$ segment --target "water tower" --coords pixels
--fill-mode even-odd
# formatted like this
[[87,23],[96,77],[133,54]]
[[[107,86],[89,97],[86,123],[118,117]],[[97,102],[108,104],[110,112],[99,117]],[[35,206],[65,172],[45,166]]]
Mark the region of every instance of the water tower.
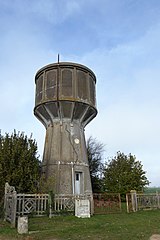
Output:
[[84,132],[85,126],[97,115],[95,91],[96,78],[93,72],[88,68],[86,66],[75,63],[65,62],[58,62],[45,66],[38,71],[35,76],[36,92],[36,96],[34,112],[35,116],[42,122],[46,129],[46,134],[43,158],[42,167],[42,171],[48,179],[49,176],[54,176],[55,182],[54,192],[58,194],[74,194],[76,195],[88,193],[92,193],[91,183],[88,162]]

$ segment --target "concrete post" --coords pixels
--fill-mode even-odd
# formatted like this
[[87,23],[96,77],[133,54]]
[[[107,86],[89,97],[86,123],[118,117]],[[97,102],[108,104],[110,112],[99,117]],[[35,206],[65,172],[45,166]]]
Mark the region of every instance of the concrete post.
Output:
[[12,213],[11,220],[12,218],[11,223],[14,228],[15,226],[16,228],[16,220],[17,206],[17,193],[18,192],[14,191],[12,197]]
[[19,234],[24,234],[28,233],[28,216],[19,217],[21,216],[18,217],[18,222],[17,229]]
[[131,197],[132,207],[132,211],[135,212],[137,211],[137,201],[136,190],[132,190],[130,191]]

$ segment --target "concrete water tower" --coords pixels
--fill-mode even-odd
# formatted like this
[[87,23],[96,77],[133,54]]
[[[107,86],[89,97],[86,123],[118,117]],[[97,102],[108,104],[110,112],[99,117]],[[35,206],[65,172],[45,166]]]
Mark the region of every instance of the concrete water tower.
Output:
[[46,134],[43,158],[42,167],[42,171],[48,179],[49,176],[54,176],[55,180],[55,185],[54,192],[58,194],[74,194],[76,195],[88,193],[92,193],[91,183],[88,162],[84,132],[85,126],[97,115],[95,91],[96,78],[93,72],[85,66],[79,64],[67,62],[58,62],[45,66],[38,71],[35,77],[36,89],[36,96],[34,112],[35,116],[42,122],[46,129]]

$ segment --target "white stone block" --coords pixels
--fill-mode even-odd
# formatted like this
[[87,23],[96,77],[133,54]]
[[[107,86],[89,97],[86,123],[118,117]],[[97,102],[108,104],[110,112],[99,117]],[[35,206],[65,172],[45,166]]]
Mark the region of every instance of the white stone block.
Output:
[[28,216],[26,216],[20,217],[19,215],[18,220],[18,224],[17,229],[19,234],[24,234],[28,233]]
[[88,200],[75,200],[75,216],[76,216],[80,218],[90,218],[90,201]]

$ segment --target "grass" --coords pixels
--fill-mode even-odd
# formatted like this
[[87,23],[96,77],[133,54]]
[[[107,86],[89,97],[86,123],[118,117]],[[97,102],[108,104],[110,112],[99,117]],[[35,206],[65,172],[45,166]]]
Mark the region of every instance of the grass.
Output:
[[83,219],[72,216],[57,216],[50,219],[46,217],[40,218],[29,218],[29,233],[31,234],[21,235],[17,234],[16,229],[12,229],[8,223],[0,221],[0,240],[20,239],[31,240],[79,240],[83,239],[102,240],[141,240],[148,240],[152,234],[160,234],[160,210],[152,210],[148,211],[141,211],[134,213],[129,214],[124,212],[120,213],[104,215],[95,215],[88,219]]

